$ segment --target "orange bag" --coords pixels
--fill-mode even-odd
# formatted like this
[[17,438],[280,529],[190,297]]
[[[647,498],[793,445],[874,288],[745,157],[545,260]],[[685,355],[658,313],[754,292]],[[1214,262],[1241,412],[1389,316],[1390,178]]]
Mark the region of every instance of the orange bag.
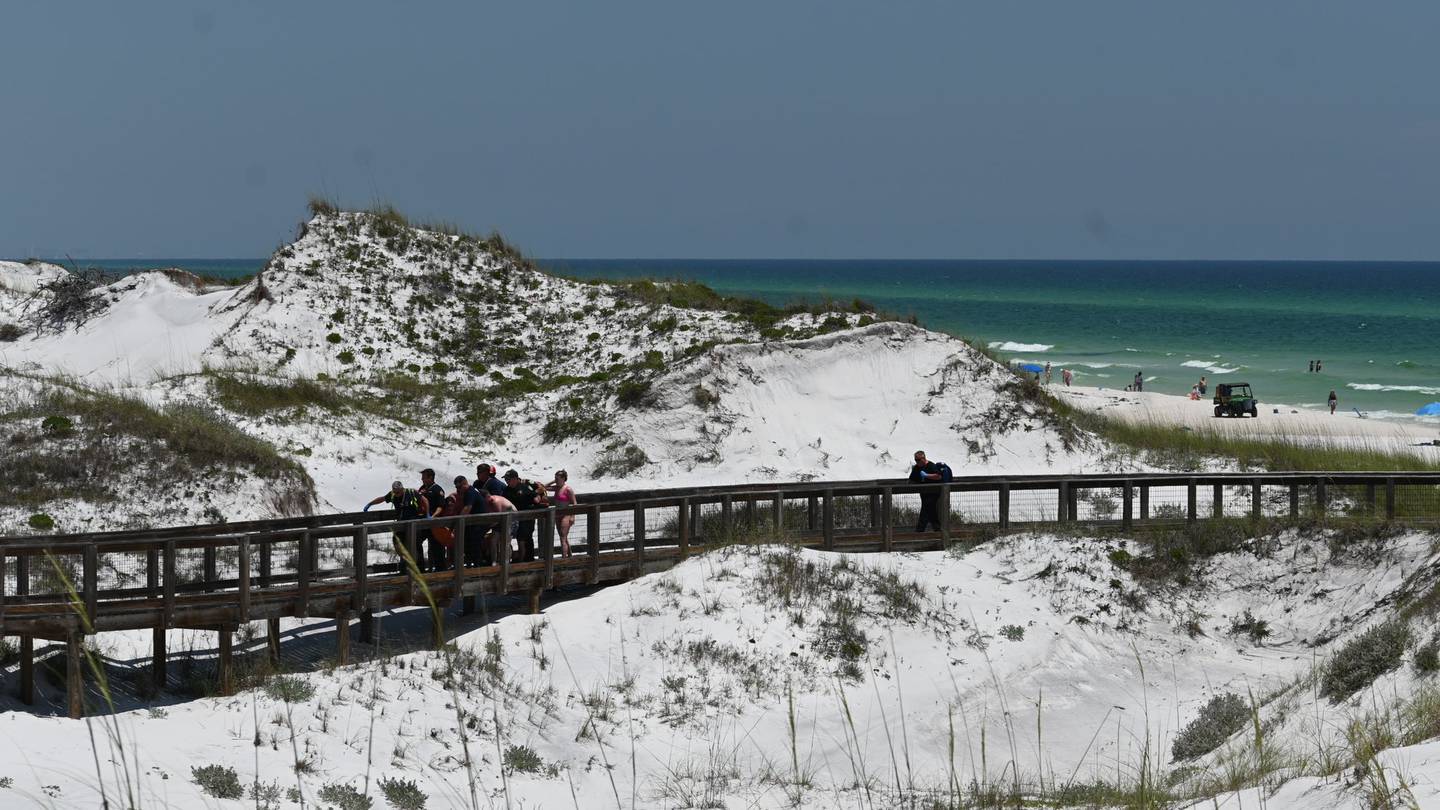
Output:
[[432,537],[438,541],[444,548],[449,549],[453,547],[454,539],[454,531],[447,527],[435,526],[430,529]]

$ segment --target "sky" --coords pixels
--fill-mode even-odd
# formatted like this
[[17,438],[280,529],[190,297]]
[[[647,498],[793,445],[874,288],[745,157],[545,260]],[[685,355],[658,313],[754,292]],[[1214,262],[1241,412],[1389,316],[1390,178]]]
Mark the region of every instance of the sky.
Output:
[[1429,2],[964,2],[809,0],[510,2],[86,2],[6,4],[0,22],[0,257],[260,257],[293,238],[311,194],[354,207],[391,203],[415,219],[448,221],[475,232],[497,230],[530,255],[549,258],[1440,259],[1440,4]]

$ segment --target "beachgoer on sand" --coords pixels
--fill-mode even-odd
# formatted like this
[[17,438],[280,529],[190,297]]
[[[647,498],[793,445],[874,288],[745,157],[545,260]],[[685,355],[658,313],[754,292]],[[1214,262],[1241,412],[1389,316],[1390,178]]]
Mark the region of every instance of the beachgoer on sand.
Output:
[[1329,410],[1331,415],[1335,414],[1338,402],[1338,398],[1335,390],[1332,389],[1329,394],[1328,401]]
[[1203,398],[1207,393],[1208,384],[1206,376],[1202,376],[1198,382],[1199,393]]
[[[943,462],[930,462],[923,450],[917,450],[914,455],[914,462],[908,480],[913,483],[945,483],[952,479],[950,467]],[[938,532],[940,526],[938,511],[939,491],[925,491],[920,494],[921,506],[915,532],[925,532],[928,525]]]
[[1194,400],[1199,400],[1200,398],[1199,383],[1193,385],[1189,395],[1189,399]]
[[1137,370],[1132,385],[1132,390],[1138,392],[1143,391],[1143,372]]
[[1072,371],[1066,368],[1062,370],[1062,376],[1063,384],[1067,387],[1071,387],[1073,376]]
[[[568,472],[562,468],[556,472],[552,481],[545,486],[553,492],[553,501],[558,506],[576,506],[578,502],[574,491],[568,483]],[[575,521],[575,516],[571,514],[566,514],[559,517],[557,521],[557,527],[562,555],[568,557],[571,553],[569,541],[569,533]]]
[[1048,386],[1052,381],[1052,365],[1048,360],[1044,366],[1044,381]]

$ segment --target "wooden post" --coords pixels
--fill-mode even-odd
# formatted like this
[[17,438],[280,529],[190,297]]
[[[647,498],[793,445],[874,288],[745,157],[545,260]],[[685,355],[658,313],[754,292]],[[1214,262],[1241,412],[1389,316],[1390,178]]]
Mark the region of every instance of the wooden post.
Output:
[[89,629],[93,630],[98,614],[98,589],[97,585],[98,569],[98,550],[94,543],[90,543],[85,546],[83,568],[83,582],[86,623]]
[[1263,518],[1262,485],[1260,478],[1253,478],[1251,481],[1251,515],[1253,520],[1258,521]]
[[1078,522],[1079,518],[1078,509],[1079,491],[1078,487],[1071,486],[1068,490],[1068,520],[1071,522]]
[[467,552],[470,516],[463,515],[456,518],[454,530],[454,537],[451,550],[451,561],[453,565],[453,591],[452,600],[458,600],[462,598]]
[[540,556],[544,566],[543,581],[543,587],[547,589],[554,587],[554,576],[555,566],[554,553],[556,518],[555,508],[553,506],[546,509],[544,515],[539,519],[540,537]]
[[167,629],[162,625],[156,625],[152,630],[152,681],[157,690],[164,689],[168,679],[167,648]]
[[692,503],[690,507],[689,517],[690,523],[690,537],[693,541],[699,539],[702,545],[704,536],[702,532],[702,513],[703,509],[701,503]]
[[885,487],[882,494],[881,525],[881,532],[882,550],[886,552],[892,551],[893,545],[892,509],[893,494],[890,487]]
[[160,557],[159,550],[152,548],[146,552],[146,575],[147,597],[152,598],[160,598]]
[[882,528],[881,519],[881,506],[879,494],[872,494],[869,496],[870,514],[870,526],[872,530],[877,530]]
[[20,689],[19,696],[21,701],[28,705],[34,705],[34,640],[32,635],[26,634],[20,636]]
[[355,610],[363,610],[367,602],[368,592],[368,529],[363,526],[356,529],[353,534],[352,555],[355,582],[351,607]]
[[601,533],[600,518],[600,506],[592,506],[586,511],[587,521],[586,527],[587,539],[588,571],[587,582],[592,585],[598,581],[599,558]]
[[499,523],[499,536],[496,541],[494,551],[500,567],[500,593],[507,593],[509,589],[509,584],[511,564],[511,552],[510,543],[515,524],[514,519],[515,512],[504,512]]
[[350,611],[344,607],[338,607],[335,616],[337,643],[337,663],[342,666],[348,665],[350,658],[350,642],[349,623]]
[[692,513],[690,499],[682,496],[678,511],[678,552],[681,560],[688,558],[691,532],[691,517]]
[[313,558],[311,548],[315,541],[308,530],[302,533],[298,542],[297,569],[297,602],[294,609],[296,617],[305,618],[309,616],[309,602],[310,582],[313,570],[312,563]]
[[232,650],[233,636],[233,626],[223,625],[217,629],[218,639],[217,674],[218,690],[221,695],[230,695],[233,691],[233,654]]
[[173,622],[176,593],[176,580],[177,548],[175,540],[168,540],[165,545],[163,563],[163,614],[164,624],[167,628],[173,626]]
[[261,541],[259,561],[259,587],[263,589],[270,587],[273,570],[272,559],[274,542],[274,538],[266,538]]
[[1058,523],[1066,523],[1069,511],[1069,485],[1067,481],[1061,479],[1057,486],[1057,511]]
[[835,546],[835,498],[833,490],[826,489],[824,493],[823,500],[822,534],[823,546],[826,550],[833,550]]
[[540,613],[540,605],[542,590],[538,588],[531,587],[527,593],[527,613],[533,615]]
[[1327,484],[1325,479],[1317,477],[1315,482],[1316,502],[1316,510],[1319,517],[1323,519],[1327,516]]
[[1299,485],[1293,482],[1289,484],[1289,513],[1291,520],[1298,519],[1299,513]]
[[782,493],[777,491],[773,499],[772,516],[772,531],[777,537],[784,531],[784,519],[783,510],[784,502]]
[[215,584],[218,579],[216,547],[212,542],[206,542],[202,550],[203,566],[204,590],[208,592],[215,589]]
[[806,529],[810,532],[814,532],[818,530],[819,510],[819,502],[817,496],[811,494],[807,499],[807,518]]
[[1223,484],[1217,483],[1213,485],[1212,504],[1212,514],[1214,518],[1224,518],[1224,489]]
[[280,662],[281,641],[280,636],[280,619],[276,617],[266,619],[267,629],[267,650],[270,664],[278,669]]
[[238,542],[239,571],[238,584],[238,606],[240,622],[248,622],[250,613],[251,563],[249,538],[241,537]]
[[1396,515],[1396,486],[1393,478],[1385,478],[1386,520],[1394,520]]
[[1197,481],[1192,478],[1187,481],[1187,522],[1192,524],[1198,519],[1197,504]]
[[374,641],[374,626],[375,622],[373,609],[368,606],[359,611],[359,638],[360,642],[368,645],[373,645]]
[[758,529],[757,504],[757,497],[753,494],[746,495],[746,518],[748,531],[755,533]]
[[[645,558],[645,541],[646,537],[645,516],[645,507],[638,502],[634,508],[633,524],[634,534],[634,554],[633,577],[638,577],[643,574],[643,569]],[[754,501],[753,498],[749,503],[753,513]],[[754,526],[752,513],[752,527]]]
[[79,631],[72,629],[66,635],[67,691],[68,714],[71,719],[79,719],[84,716],[82,643],[83,637]]
[[1140,500],[1140,521],[1148,521],[1150,517],[1150,485],[1142,483],[1139,488]]
[[951,485],[947,483],[941,485],[938,501],[941,544],[942,549],[949,546],[951,537],[950,523],[951,505]]
[[1133,486],[1131,480],[1125,480],[1122,486],[1123,490],[1122,497],[1122,530],[1129,531],[1133,529],[1133,509],[1134,505]]
[[1000,482],[998,488],[998,514],[999,528],[1006,531],[1010,526],[1010,484],[1008,480]]

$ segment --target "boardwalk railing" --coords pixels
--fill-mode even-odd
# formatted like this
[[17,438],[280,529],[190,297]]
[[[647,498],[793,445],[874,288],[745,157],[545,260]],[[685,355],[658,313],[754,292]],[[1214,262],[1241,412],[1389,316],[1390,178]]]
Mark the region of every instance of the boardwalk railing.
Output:
[[[230,688],[231,633],[241,624],[266,619],[272,657],[277,655],[280,617],[333,617],[338,624],[339,660],[347,661],[350,618],[358,618],[362,640],[369,640],[372,613],[379,609],[425,603],[423,592],[468,611],[481,595],[527,593],[534,611],[544,590],[562,585],[616,582],[669,567],[696,551],[759,534],[830,550],[881,551],[942,548],[955,538],[999,530],[1044,529],[1067,524],[1129,532],[1212,519],[1400,519],[1418,523],[1440,522],[1440,474],[1380,473],[1156,474],[958,478],[947,484],[918,485],[900,481],[820,481],[620,492],[582,496],[583,505],[531,511],[400,522],[392,512],[353,513],[202,526],[0,539],[0,634],[20,637],[21,697],[34,701],[34,638],[66,642],[71,714],[82,712],[79,654],[86,633],[151,628],[154,640],[153,676],[162,686],[166,676],[165,632],[169,627],[218,631],[221,690]],[[535,559],[526,562],[503,552],[495,565],[416,571],[403,563],[402,546],[414,560],[425,560],[421,539],[432,524],[453,527],[458,538],[511,537],[514,529],[533,520]],[[922,494],[936,498],[939,531],[915,532]],[[560,536],[568,534],[570,556],[563,553]]]

